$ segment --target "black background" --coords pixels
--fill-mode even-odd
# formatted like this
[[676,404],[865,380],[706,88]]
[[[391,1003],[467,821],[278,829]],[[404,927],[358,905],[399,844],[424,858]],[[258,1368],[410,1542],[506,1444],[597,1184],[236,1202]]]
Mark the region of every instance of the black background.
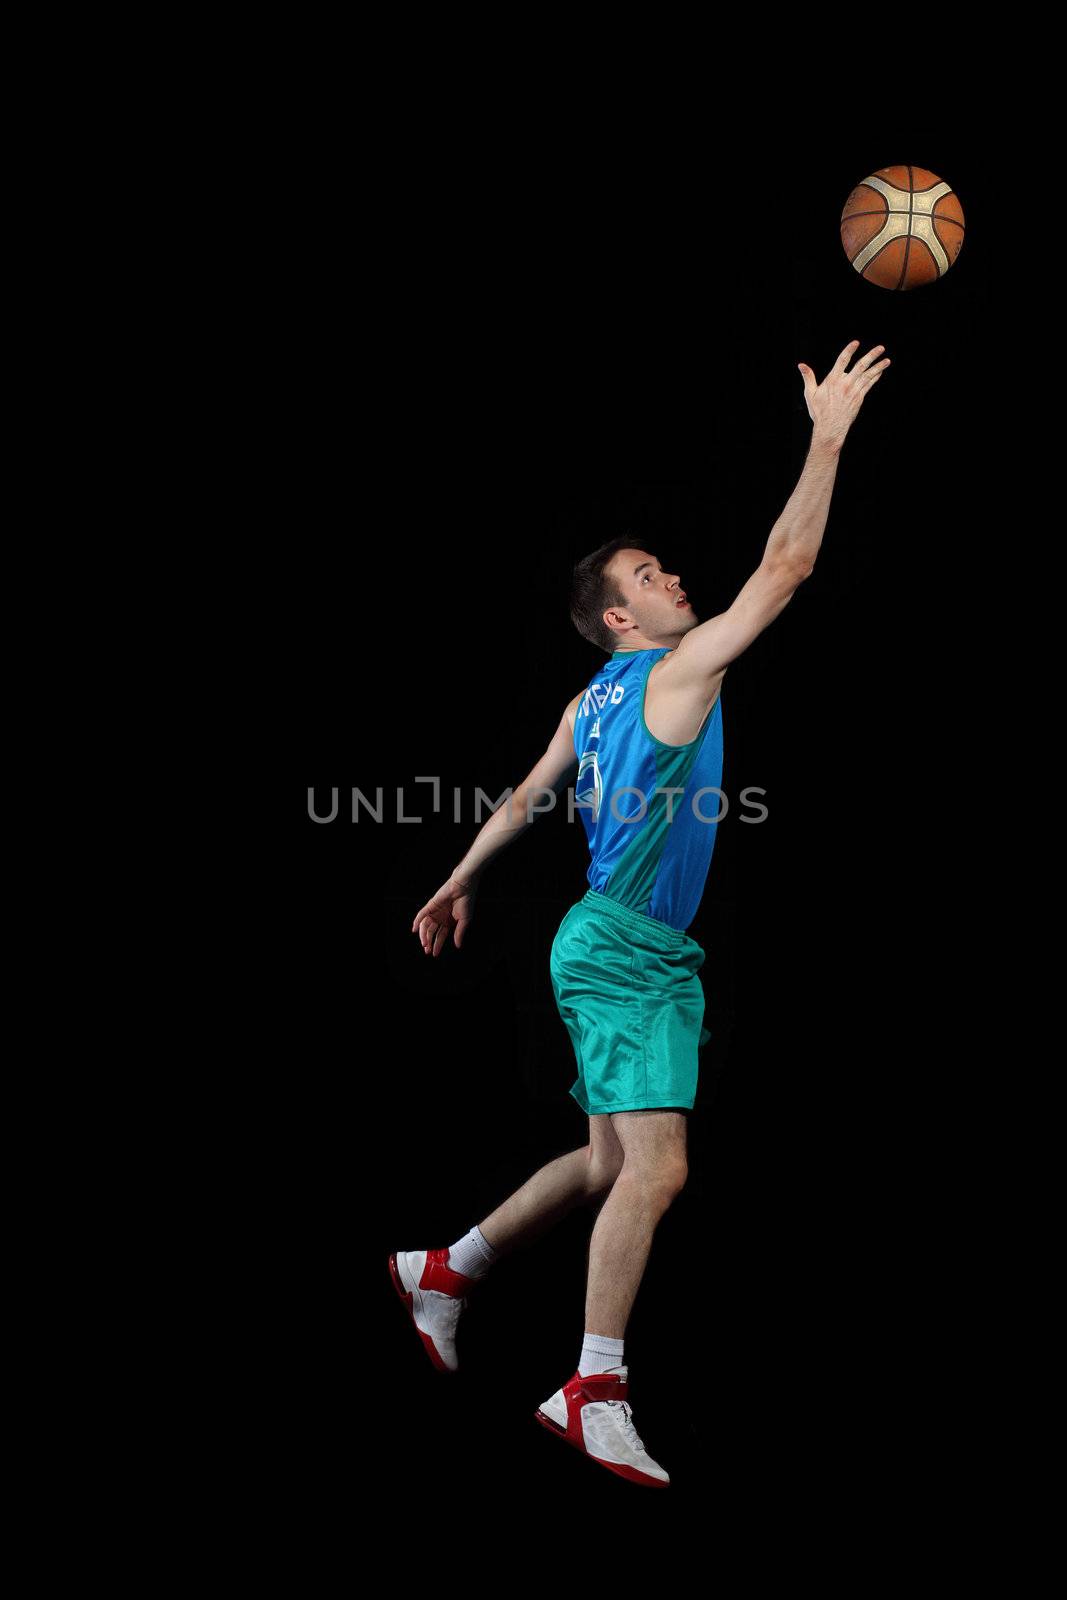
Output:
[[[884,344],[893,364],[869,393],[843,450],[816,572],[724,678],[724,787],[730,799],[692,935],[703,945],[708,1044],[689,1130],[689,1182],[660,1224],[625,1338],[635,1423],[679,1499],[713,1492],[720,1517],[805,1497],[853,1509],[903,1450],[912,1484],[932,1484],[941,1454],[967,1427],[964,1331],[980,1295],[971,1277],[973,1118],[993,1093],[994,1054],[982,1008],[998,978],[989,904],[1012,853],[1010,817],[991,856],[990,775],[1000,757],[999,675],[983,632],[996,581],[983,561],[996,424],[990,386],[995,170],[973,138],[845,136],[774,165],[660,165],[619,144],[472,168],[454,142],[425,155],[402,207],[366,194],[358,243],[322,255],[321,296],[308,298],[300,339],[321,378],[303,395],[297,469],[302,525],[285,586],[301,774],[323,815],[339,789],[338,820],[314,824],[294,783],[296,846],[280,871],[292,905],[286,984],[293,1062],[276,1086],[279,1307],[303,1379],[290,1415],[309,1499],[328,1520],[356,1460],[412,1513],[499,1512],[536,1490],[541,1515],[649,1500],[541,1431],[532,1413],[578,1366],[590,1215],[580,1210],[490,1271],[459,1324],[459,1373],[433,1370],[387,1278],[388,1252],[451,1244],[552,1157],[584,1143],[588,1125],[568,1093],[575,1061],[549,986],[548,953],[559,919],[587,887],[585,835],[560,805],[499,856],[485,875],[465,949],[427,960],[410,923],[475,837],[474,790],[494,799],[526,774],[604,657],[579,637],[566,613],[570,566],[604,539],[626,530],[677,572],[701,619],[726,608],[752,571],[800,473],[811,431],[797,361],[823,378],[845,343]],[[904,158],[947,179],[962,198],[967,241],[944,281],[901,295],[863,283],[844,257],[837,224],[847,193],[866,173]],[[764,787],[769,820],[748,826],[735,799],[747,784]],[[384,803],[384,823],[351,819],[352,788]],[[345,363],[334,369],[324,337],[341,325]]]

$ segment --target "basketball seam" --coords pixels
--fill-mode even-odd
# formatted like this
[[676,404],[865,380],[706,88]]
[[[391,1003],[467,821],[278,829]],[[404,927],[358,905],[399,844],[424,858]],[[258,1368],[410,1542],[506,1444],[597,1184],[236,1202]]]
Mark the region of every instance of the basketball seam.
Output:
[[921,246],[926,249],[928,254],[933,262],[938,276],[941,275],[936,258],[931,250],[928,242],[920,237],[916,237],[915,242],[917,246]]
[[[938,178],[931,184],[921,189],[915,188],[912,167],[908,166],[910,192],[916,194],[923,194],[929,192],[945,180]],[[879,176],[890,169],[888,167],[877,170],[872,176]],[[866,186],[866,180],[862,180],[856,187]],[[956,192],[950,189],[946,192],[951,193]],[[899,187],[898,185],[890,184],[891,187]],[[886,179],[882,181],[890,182]]]
[[913,196],[914,192],[912,168],[908,164],[909,201],[907,234],[905,240],[905,248],[900,278],[896,286],[897,292],[901,289],[907,274],[907,268],[910,251],[912,221],[913,217]]
[[[933,184],[926,184],[925,189],[912,189],[912,195],[928,195],[930,189],[936,189],[937,184],[944,184],[944,178],[935,178]],[[870,183],[865,178],[860,184],[856,184],[856,189],[870,189]],[[889,184],[889,189],[899,189],[899,184]],[[949,189],[946,194],[955,195],[955,189]],[[880,178],[881,173],[872,173],[873,178]],[[888,184],[888,177],[880,180]],[[872,194],[877,194],[878,190],[872,190]],[[909,172],[913,169],[909,167]]]
[[[841,225],[857,217],[880,216],[884,217],[906,215],[905,211],[888,209],[884,211],[853,212],[843,216],[841,220]],[[964,229],[966,225],[955,219],[935,211],[929,214],[932,220],[940,222],[946,222]]]

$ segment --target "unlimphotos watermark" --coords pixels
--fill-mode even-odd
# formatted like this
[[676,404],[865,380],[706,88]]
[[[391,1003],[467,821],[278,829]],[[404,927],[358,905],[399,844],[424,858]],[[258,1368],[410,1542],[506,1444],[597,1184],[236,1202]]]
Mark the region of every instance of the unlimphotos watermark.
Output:
[[[567,820],[572,823],[580,811],[587,811],[594,826],[598,820],[606,798],[615,821],[626,824],[643,821],[657,796],[666,796],[665,810],[668,824],[674,823],[678,799],[687,793],[684,787],[658,786],[648,794],[634,786],[624,786],[605,795],[595,780],[582,787],[580,774],[579,789],[566,788]],[[422,823],[424,815],[408,815],[405,809],[405,789],[397,785],[394,817],[385,818],[384,786],[376,786],[373,803],[358,787],[351,788],[351,821],[358,824],[362,815],[379,824],[387,820],[401,824]],[[690,793],[688,807],[695,819],[706,824],[716,824],[726,816],[730,806],[725,791],[715,786],[703,786]],[[485,820],[483,806],[492,816],[504,805],[509,826],[514,823],[514,789],[509,786],[495,802],[480,787],[473,790],[475,824]],[[526,824],[555,809],[560,791],[535,786],[522,792]],[[321,810],[316,787],[308,787],[308,816],[315,824],[332,824],[340,815],[340,788],[331,787],[329,811]],[[756,810],[757,816],[741,815],[740,821],[751,824],[765,821],[769,813],[764,803],[748,799],[750,795],[766,795],[766,789],[748,785],[740,791],[739,802]],[[413,782],[433,786],[432,814],[439,815],[442,810],[442,793],[440,777],[416,777]],[[452,821],[463,823],[461,789],[453,787]],[[720,804],[711,815],[705,809],[708,795],[718,796]],[[619,801],[625,796],[638,797],[634,801],[620,809]]]

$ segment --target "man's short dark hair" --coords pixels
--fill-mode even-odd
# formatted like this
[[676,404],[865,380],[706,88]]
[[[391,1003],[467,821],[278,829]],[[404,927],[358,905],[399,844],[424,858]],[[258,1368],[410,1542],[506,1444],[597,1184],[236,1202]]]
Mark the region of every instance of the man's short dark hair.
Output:
[[606,569],[613,556],[622,548],[641,548],[630,535],[625,535],[614,538],[583,558],[574,566],[571,585],[570,614],[575,627],[585,639],[610,654],[616,647],[618,635],[605,624],[602,612],[614,606],[626,607],[628,601],[606,574]]

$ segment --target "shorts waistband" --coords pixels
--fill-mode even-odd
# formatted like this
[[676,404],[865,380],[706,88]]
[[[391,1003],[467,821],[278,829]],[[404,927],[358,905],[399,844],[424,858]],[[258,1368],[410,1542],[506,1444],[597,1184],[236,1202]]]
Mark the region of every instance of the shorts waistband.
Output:
[[689,935],[683,930],[675,929],[661,921],[635,911],[590,888],[582,897],[582,901],[629,926],[634,930],[660,942],[663,947],[673,947],[689,942]]

